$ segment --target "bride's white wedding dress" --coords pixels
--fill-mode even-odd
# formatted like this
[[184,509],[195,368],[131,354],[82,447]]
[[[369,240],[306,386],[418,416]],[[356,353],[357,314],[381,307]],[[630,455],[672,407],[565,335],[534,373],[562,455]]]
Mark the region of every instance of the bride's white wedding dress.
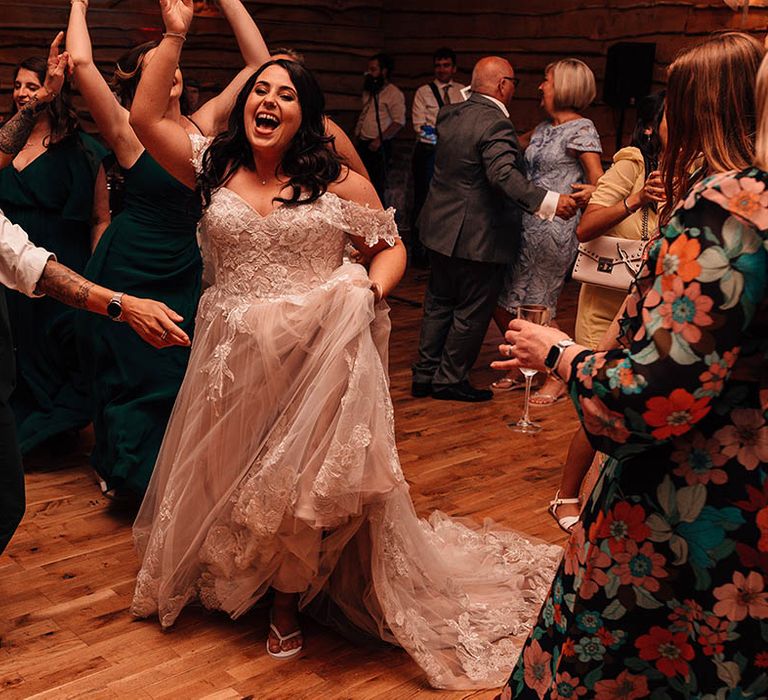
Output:
[[[427,521],[416,516],[398,459],[387,373],[388,307],[375,303],[364,267],[341,263],[348,232],[373,244],[382,239],[392,244],[397,234],[392,211],[373,211],[327,193],[312,204],[279,208],[263,218],[232,190],[217,190],[199,225],[207,266],[213,280],[200,302],[190,363],[133,533],[142,560],[131,611],[138,616],[157,614],[163,626],[171,626],[185,604],[195,599],[237,618],[273,586],[280,591],[301,593],[300,603],[339,626],[350,625],[404,647],[426,672],[432,685],[445,688],[496,687],[505,680],[547,591],[561,548],[532,542],[516,533],[489,528],[473,529],[436,511]],[[195,142],[197,163],[205,143]]]

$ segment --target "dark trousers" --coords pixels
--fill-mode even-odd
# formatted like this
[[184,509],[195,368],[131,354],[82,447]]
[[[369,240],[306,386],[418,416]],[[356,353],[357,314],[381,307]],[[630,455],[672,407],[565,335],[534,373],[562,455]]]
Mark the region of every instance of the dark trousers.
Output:
[[465,381],[477,358],[496,304],[504,277],[505,265],[472,261],[449,257],[429,250],[430,274],[425,299],[417,362],[413,366],[413,381],[431,383],[436,388]]
[[359,139],[356,144],[356,148],[361,159],[367,170],[373,185],[383,205],[386,207],[385,197],[385,193],[387,185],[387,174],[391,150],[391,143],[386,141],[382,143],[379,149],[375,151],[370,150],[370,140]]
[[411,220],[411,234],[409,242],[411,257],[413,261],[421,263],[426,262],[427,253],[419,238],[418,227],[418,218],[427,197],[432,177],[434,173],[435,159],[435,146],[421,142],[417,142],[413,155],[412,168],[414,191],[414,199]]
[[0,554],[4,550],[23,517],[25,506],[24,477],[21,458],[16,437],[14,416],[9,404],[9,398],[14,386],[15,370],[13,351],[4,292],[0,287]]

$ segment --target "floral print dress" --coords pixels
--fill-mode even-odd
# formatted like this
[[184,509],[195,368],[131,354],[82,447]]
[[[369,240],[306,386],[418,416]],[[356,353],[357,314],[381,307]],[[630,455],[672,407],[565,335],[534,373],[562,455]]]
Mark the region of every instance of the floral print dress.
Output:
[[765,287],[768,264],[768,174],[754,168],[710,177],[694,188],[653,245],[624,319],[625,349],[580,354],[574,361],[570,393],[593,445],[611,456],[571,538],[543,608],[501,698],[563,698],[634,699],[697,698],[719,700],[768,697],[768,365],[768,306]]

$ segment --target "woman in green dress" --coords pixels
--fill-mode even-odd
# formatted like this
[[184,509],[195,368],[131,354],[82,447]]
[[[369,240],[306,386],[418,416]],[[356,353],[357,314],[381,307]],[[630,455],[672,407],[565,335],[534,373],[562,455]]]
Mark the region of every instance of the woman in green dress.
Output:
[[[129,124],[129,108],[144,65],[151,59],[158,42],[149,42],[133,48],[118,60],[111,88],[94,63],[86,20],[88,0],[73,0],[67,33],[67,48],[73,63],[78,86],[99,129],[125,173],[124,206],[105,233],[85,272],[94,282],[135,295],[152,296],[178,311],[185,319],[181,325],[190,336],[201,285],[201,258],[196,238],[196,225],[201,213],[200,195],[165,172],[142,146]],[[81,355],[88,360],[89,384],[94,400],[95,449],[91,458],[105,494],[143,494],[150,478],[165,429],[188,362],[189,348],[176,347],[157,350],[137,341],[122,324],[82,315],[77,329]],[[182,115],[180,105],[184,79],[178,69],[169,88],[168,116],[185,129],[193,142],[224,130],[237,93],[253,71],[270,57],[256,25],[239,0],[219,0],[219,8],[233,29],[246,65],[224,90],[188,117]]]
[[[32,242],[54,253],[60,262],[79,273],[83,272],[93,248],[109,222],[108,194],[102,162],[107,150],[82,131],[70,104],[66,83],[60,93],[39,112],[25,144],[15,157],[0,170],[0,207],[9,219],[27,231]],[[17,292],[8,291],[7,298],[11,328],[17,357],[16,387],[12,401],[22,455],[49,439],[83,427],[91,421],[90,401],[78,362],[74,338],[75,312],[52,298],[34,301]],[[43,88],[47,66],[45,58],[33,57],[20,62],[14,73],[13,102],[15,113]],[[57,53],[59,37],[54,42],[51,51]]]

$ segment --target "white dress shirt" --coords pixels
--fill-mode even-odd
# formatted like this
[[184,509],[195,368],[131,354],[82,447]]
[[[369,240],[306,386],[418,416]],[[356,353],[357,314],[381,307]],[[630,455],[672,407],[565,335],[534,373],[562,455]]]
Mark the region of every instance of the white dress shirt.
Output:
[[[392,83],[387,83],[378,93],[379,118],[381,123],[381,133],[385,132],[393,123],[405,125],[406,121],[406,109],[404,93]],[[363,107],[355,129],[355,134],[359,139],[372,140],[379,138],[379,129],[377,124],[374,97],[371,93],[363,92]]]
[[38,296],[35,290],[48,260],[56,258],[52,253],[31,243],[25,231],[19,226],[10,222],[0,210],[0,283],[11,289],[19,291],[28,296]]
[[[430,139],[423,134],[422,129],[425,125],[435,127],[438,112],[440,108],[429,83],[419,87],[415,94],[412,109],[412,120],[414,129],[422,142],[431,144],[435,142],[434,138]],[[464,101],[462,90],[464,86],[460,83],[453,81],[446,84],[434,79],[433,83],[437,88],[441,97],[445,102],[445,89],[448,88],[450,103],[459,103]]]
[[[560,193],[548,190],[539,208],[534,214],[544,220],[551,221],[554,219],[559,201]],[[478,93],[478,94],[498,107],[508,119],[510,117],[507,107],[499,100],[489,95]]]

